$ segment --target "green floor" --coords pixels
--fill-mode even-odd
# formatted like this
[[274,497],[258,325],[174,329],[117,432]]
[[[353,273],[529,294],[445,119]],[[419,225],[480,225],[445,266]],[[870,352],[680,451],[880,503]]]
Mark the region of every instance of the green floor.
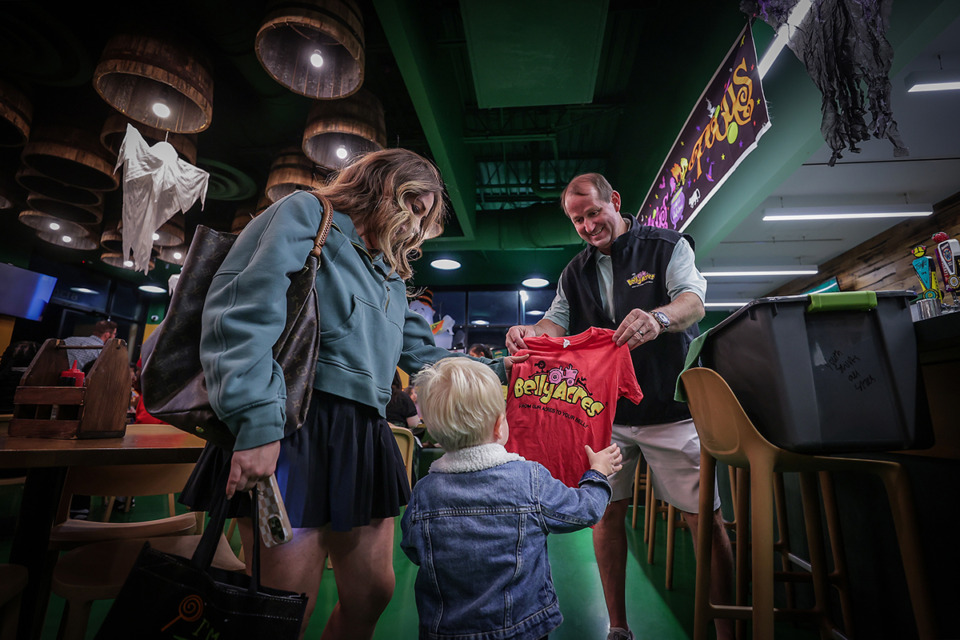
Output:
[[[627,579],[629,622],[638,639],[657,640],[687,639],[691,638],[694,584],[694,560],[689,532],[678,531],[674,589],[670,592],[664,589],[665,528],[663,521],[659,524],[656,562],[652,565],[646,564],[646,548],[642,540],[642,529],[631,530],[628,522],[629,556]],[[607,620],[589,530],[572,534],[551,536],[549,543],[554,579],[565,621],[550,637],[554,640],[603,640],[607,630]],[[415,568],[397,548],[394,559],[396,586],[395,595],[379,622],[375,638],[379,640],[417,638],[417,616],[414,595]],[[307,636],[318,639],[337,597],[334,572],[327,570]],[[0,558],[6,559],[9,551],[12,518],[20,504],[17,488],[0,487],[0,514],[3,524],[0,535]],[[149,519],[166,513],[165,498],[139,498],[130,514],[118,514],[114,519]],[[42,636],[43,640],[54,640],[64,601],[52,595]],[[92,638],[110,605],[109,600],[94,604],[87,637]],[[777,637],[791,640],[817,637],[815,633],[796,629],[788,625],[778,625]],[[95,498],[93,516],[97,516],[98,503]],[[397,542],[400,534],[397,518]]]

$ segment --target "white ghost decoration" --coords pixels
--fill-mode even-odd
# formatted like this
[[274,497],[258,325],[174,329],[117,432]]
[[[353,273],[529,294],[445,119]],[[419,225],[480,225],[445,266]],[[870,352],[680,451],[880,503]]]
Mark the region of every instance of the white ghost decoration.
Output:
[[122,224],[123,258],[132,257],[135,269],[147,274],[153,241],[152,236],[164,223],[180,211],[187,211],[199,199],[203,207],[210,174],[180,159],[172,144],[164,141],[159,142],[152,146],[148,145],[138,130],[128,123],[125,137],[119,151],[115,172],[124,166]]

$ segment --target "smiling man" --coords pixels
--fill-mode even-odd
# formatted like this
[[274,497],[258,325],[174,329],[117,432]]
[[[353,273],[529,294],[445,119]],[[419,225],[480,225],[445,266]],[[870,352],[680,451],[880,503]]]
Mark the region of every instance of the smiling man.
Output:
[[[679,509],[697,540],[700,442],[686,405],[673,400],[675,383],[684,363],[689,344],[699,333],[696,323],[704,316],[705,278],[696,270],[692,239],[674,231],[641,225],[634,216],[621,216],[621,197],[601,174],[591,173],[574,177],[561,195],[562,209],[588,246],[567,265],[560,277],[557,294],[549,310],[537,324],[514,326],[507,332],[506,345],[511,353],[526,347],[524,338],[542,335],[558,337],[580,333],[593,326],[615,330],[613,338],[619,345],[627,344],[644,398],[638,406],[621,399],[613,424],[613,439],[623,451],[623,469],[609,477],[614,494],[601,522],[594,529],[594,545],[611,626],[608,640],[626,640],[634,638],[626,620],[625,577],[627,550],[625,515],[633,487],[634,472],[642,454],[653,473],[656,495]],[[714,495],[713,582],[710,594],[714,602],[730,602],[732,562],[731,546],[721,522],[719,496]],[[717,620],[718,638],[733,637],[731,620]]]

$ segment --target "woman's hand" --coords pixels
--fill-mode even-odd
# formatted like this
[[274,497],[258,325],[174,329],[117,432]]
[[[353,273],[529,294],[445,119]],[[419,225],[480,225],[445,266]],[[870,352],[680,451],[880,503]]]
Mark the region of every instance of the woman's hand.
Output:
[[280,442],[276,441],[261,446],[246,450],[234,451],[232,455],[230,472],[226,486],[226,495],[229,500],[238,491],[243,492],[252,489],[259,480],[268,478],[274,473],[280,450]]

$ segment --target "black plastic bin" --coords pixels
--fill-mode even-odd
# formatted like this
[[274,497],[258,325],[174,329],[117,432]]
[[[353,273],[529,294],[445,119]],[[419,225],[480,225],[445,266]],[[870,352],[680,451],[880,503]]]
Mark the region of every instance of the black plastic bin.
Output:
[[923,448],[933,444],[925,392],[921,384],[915,336],[908,303],[916,296],[909,291],[816,294],[756,299],[713,328],[700,352],[705,365],[719,372],[727,382],[760,432],[772,443],[784,449],[804,453],[839,453]]

